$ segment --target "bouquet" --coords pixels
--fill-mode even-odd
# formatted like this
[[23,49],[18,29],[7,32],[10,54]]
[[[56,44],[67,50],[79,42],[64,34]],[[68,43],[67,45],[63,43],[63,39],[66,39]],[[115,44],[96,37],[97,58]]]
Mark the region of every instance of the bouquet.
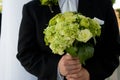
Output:
[[90,18],[80,14],[81,13],[73,12],[66,12],[64,13],[60,13],[56,15],[51,19],[50,20],[48,26],[44,31],[45,32],[43,32],[45,36],[44,35],[44,40],[47,46],[49,46],[53,53],[56,54],[63,55],[64,53],[68,53],[72,56],[74,57],[78,57],[79,58],[81,63],[84,64],[85,64],[85,61],[93,56],[94,50],[94,44],[92,43],[91,42],[92,39],[95,44],[96,42],[96,41],[95,37],[99,37],[101,33],[101,27],[98,23],[98,22],[93,19]]

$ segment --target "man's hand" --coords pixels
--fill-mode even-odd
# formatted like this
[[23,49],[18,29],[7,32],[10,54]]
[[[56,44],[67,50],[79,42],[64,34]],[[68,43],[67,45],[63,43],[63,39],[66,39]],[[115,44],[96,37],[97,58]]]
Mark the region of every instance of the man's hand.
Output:
[[58,64],[58,67],[61,75],[65,76],[67,80],[89,80],[89,75],[88,71],[84,68],[82,66],[80,63],[79,59],[71,56],[72,55],[67,54],[63,56],[60,60]]
[[66,77],[67,80],[90,80],[90,77],[88,71],[84,68],[83,67],[80,71],[80,72],[74,74],[68,75]]

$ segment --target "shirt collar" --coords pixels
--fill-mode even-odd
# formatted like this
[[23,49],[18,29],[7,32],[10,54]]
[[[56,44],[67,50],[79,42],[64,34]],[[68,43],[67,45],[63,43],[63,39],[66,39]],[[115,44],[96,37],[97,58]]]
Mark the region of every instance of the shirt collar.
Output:
[[58,3],[60,7],[61,12],[63,13],[69,11],[76,11],[77,13],[78,7],[78,0],[58,0]]

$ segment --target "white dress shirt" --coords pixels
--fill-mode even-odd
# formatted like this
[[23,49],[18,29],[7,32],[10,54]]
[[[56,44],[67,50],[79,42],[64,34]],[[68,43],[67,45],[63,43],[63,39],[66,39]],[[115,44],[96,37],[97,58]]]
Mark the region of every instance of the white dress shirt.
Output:
[[76,11],[77,13],[78,5],[78,1],[80,0],[58,0],[59,5],[62,13],[69,11]]

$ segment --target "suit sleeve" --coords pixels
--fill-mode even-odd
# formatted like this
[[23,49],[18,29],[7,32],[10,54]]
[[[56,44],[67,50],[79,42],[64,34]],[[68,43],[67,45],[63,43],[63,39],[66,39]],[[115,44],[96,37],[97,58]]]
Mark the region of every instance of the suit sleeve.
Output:
[[110,1],[106,0],[106,8],[105,23],[103,28],[102,26],[102,31],[101,36],[98,42],[95,47],[94,57],[86,61],[86,65],[84,66],[88,71],[90,73],[90,77],[91,79],[89,80],[103,80],[111,75],[112,75],[113,71],[118,67],[119,63],[120,48],[120,44],[118,44],[118,39],[119,35],[117,22],[116,17],[114,13],[114,11],[111,4],[110,0],[108,0]]
[[37,42],[37,37],[35,36],[37,36],[36,32],[35,21],[32,15],[31,16],[30,8],[28,8],[32,5],[27,5],[29,4],[25,5],[24,4],[23,11],[23,15],[20,27],[18,43],[18,49],[17,58],[25,69],[26,70],[30,73],[36,76],[41,79],[44,78],[46,80],[56,80],[57,78],[57,67],[58,61],[60,57],[58,55],[54,55],[52,54],[48,51],[42,50],[40,46],[39,46]]

